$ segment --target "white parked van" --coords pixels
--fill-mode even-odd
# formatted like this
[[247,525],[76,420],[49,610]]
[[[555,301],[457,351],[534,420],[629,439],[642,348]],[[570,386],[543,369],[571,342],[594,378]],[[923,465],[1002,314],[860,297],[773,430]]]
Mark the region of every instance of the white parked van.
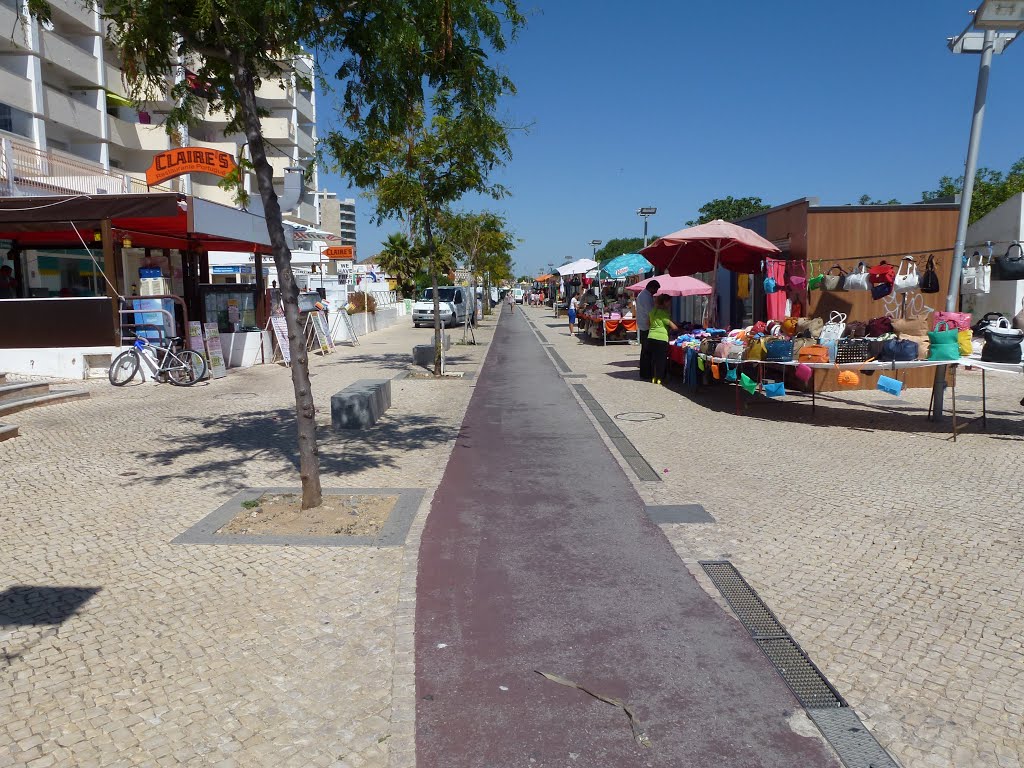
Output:
[[[467,314],[472,312],[472,304],[469,290],[459,286],[439,286],[438,291],[440,317],[442,326],[455,327],[465,323]],[[414,327],[427,326],[434,327],[434,307],[433,292],[431,288],[426,288],[413,305],[412,314]]]
[[513,299],[515,303],[520,304],[524,304],[525,291],[521,288],[515,288],[513,291]]

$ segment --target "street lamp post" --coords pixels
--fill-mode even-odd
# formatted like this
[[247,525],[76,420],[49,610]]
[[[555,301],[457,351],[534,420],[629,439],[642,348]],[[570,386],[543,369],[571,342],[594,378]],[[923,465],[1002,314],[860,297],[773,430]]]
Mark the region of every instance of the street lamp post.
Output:
[[643,239],[645,248],[648,244],[648,222],[649,218],[657,213],[657,207],[642,207],[637,210],[637,214],[643,218],[644,222]]
[[593,255],[596,261],[596,252],[598,247],[602,244],[602,240],[590,240],[589,244],[593,250]]
[[[961,34],[947,40],[948,48],[955,53],[980,53],[981,57],[962,189],[955,244],[950,266],[945,305],[945,311],[956,311],[975,181],[981,135],[986,107],[988,85],[993,55],[1002,52],[1024,29],[1024,0],[985,0],[973,14],[973,20]],[[940,366],[936,372],[932,394],[933,418],[939,419],[942,413],[947,366]]]

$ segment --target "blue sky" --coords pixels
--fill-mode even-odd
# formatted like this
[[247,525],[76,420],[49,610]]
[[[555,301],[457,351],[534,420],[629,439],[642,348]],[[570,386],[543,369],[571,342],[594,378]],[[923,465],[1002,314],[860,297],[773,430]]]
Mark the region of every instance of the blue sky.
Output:
[[[810,195],[828,204],[852,203],[863,194],[913,203],[944,174],[962,174],[978,69],[978,55],[952,55],[944,40],[965,28],[973,0],[862,0],[844,3],[803,0],[708,0],[699,3],[670,0],[624,3],[617,0],[553,0],[524,5],[529,25],[500,61],[519,89],[502,107],[510,122],[531,127],[513,135],[513,161],[495,177],[513,192],[501,201],[466,200],[467,206],[502,211],[521,241],[515,256],[518,274],[546,271],[547,265],[590,255],[589,240],[643,234],[635,209],[646,204],[659,207],[650,231],[664,233],[682,228],[704,202],[721,196],[759,196],[773,205]],[[1018,99],[1024,64],[1024,41],[1018,41],[994,61],[979,164],[1003,170],[1024,154],[1024,100]],[[370,202],[360,198],[357,229],[359,258],[374,254],[393,226],[375,227],[369,221]],[[344,195],[357,195],[342,178],[322,174],[321,186]],[[330,97],[320,97],[320,124],[330,122]]]

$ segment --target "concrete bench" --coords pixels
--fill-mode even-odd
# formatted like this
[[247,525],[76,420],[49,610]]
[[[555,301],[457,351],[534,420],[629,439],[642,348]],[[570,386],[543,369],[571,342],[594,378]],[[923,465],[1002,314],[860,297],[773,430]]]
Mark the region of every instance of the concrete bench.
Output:
[[332,426],[333,430],[350,429],[363,429],[374,425],[377,421],[391,405],[391,381],[384,379],[368,379],[356,381],[331,397],[331,412]]
[[[413,362],[417,365],[428,367],[432,367],[434,363],[435,353],[435,346],[433,342],[426,344],[419,344],[414,346],[412,350]],[[451,338],[449,334],[442,334],[442,343],[444,351],[449,351],[451,347]]]

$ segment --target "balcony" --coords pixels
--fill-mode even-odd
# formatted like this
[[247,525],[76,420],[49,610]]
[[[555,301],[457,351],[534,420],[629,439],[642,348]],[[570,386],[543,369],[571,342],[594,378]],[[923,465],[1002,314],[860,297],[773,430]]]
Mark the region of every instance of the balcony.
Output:
[[291,146],[295,144],[296,136],[295,125],[290,119],[282,117],[263,117],[261,121],[264,137],[269,141],[278,146]]
[[304,128],[300,127],[297,132],[297,143],[300,152],[300,156],[305,156],[312,155],[315,149],[315,141],[311,134],[312,127]]
[[168,137],[163,125],[141,124],[120,119],[112,116],[108,116],[109,136],[111,143],[131,150],[162,151],[168,149]]
[[53,10],[84,27],[94,31],[94,12],[91,8],[87,8],[85,3],[80,0],[50,0],[50,5]]
[[295,99],[295,105],[299,113],[300,119],[305,118],[312,122],[316,118],[315,111],[311,99],[300,90],[296,92]]
[[31,47],[28,35],[28,25],[22,22],[22,18],[15,9],[6,4],[0,4],[0,30],[4,31],[0,39],[0,51],[18,51],[23,52]]
[[97,108],[76,100],[47,86],[44,90],[44,114],[47,118],[76,132],[84,134],[94,141],[99,141],[101,134],[101,118],[103,114]]
[[63,71],[66,77],[77,86],[84,85],[98,86],[100,82],[99,77],[99,60],[90,53],[77,46],[55,33],[40,29],[40,42],[43,59]]
[[0,68],[0,101],[10,106],[31,114],[34,110],[32,100],[33,87],[28,79],[19,76],[5,69]]
[[284,107],[290,107],[294,104],[295,91],[293,86],[287,82],[283,88],[281,83],[275,80],[264,80],[260,87],[257,91],[256,95],[262,106],[279,108]]
[[2,143],[10,143],[15,183],[21,195],[39,195],[77,193],[96,194],[119,194],[131,191],[128,179],[122,174],[109,172],[100,165],[53,152],[43,152],[30,145],[8,139],[2,139]]

